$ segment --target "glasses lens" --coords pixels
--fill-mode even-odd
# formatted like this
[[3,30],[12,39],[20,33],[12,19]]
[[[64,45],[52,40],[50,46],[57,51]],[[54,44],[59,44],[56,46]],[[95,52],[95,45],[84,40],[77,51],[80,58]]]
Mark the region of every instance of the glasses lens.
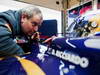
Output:
[[31,22],[33,26],[40,26],[40,24],[36,22]]

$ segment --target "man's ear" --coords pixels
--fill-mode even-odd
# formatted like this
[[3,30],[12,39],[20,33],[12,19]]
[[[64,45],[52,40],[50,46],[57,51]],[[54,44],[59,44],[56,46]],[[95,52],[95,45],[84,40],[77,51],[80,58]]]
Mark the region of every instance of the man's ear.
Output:
[[27,14],[22,14],[21,16],[21,20],[22,22],[26,20],[24,19],[27,19],[28,15],[27,17]]

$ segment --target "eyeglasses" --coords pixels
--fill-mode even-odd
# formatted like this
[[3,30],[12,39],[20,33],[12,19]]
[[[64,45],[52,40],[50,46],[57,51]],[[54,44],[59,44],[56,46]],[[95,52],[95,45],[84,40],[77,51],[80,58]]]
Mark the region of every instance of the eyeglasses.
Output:
[[41,24],[36,22],[31,22],[33,26],[41,26]]

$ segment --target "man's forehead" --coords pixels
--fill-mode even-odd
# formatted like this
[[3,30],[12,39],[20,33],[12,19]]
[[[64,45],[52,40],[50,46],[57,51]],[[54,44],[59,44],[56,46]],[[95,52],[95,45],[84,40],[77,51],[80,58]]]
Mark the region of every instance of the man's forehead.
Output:
[[31,17],[31,20],[41,21],[41,17],[37,15],[33,15],[35,16]]
[[31,20],[31,21],[36,22],[40,24],[43,22],[43,21],[40,16],[36,15],[32,17]]

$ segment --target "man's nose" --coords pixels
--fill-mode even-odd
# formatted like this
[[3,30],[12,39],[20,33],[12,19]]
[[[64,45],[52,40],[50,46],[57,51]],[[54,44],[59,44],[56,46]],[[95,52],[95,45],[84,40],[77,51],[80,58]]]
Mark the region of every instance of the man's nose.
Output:
[[38,31],[38,26],[35,26],[34,29],[36,31]]

